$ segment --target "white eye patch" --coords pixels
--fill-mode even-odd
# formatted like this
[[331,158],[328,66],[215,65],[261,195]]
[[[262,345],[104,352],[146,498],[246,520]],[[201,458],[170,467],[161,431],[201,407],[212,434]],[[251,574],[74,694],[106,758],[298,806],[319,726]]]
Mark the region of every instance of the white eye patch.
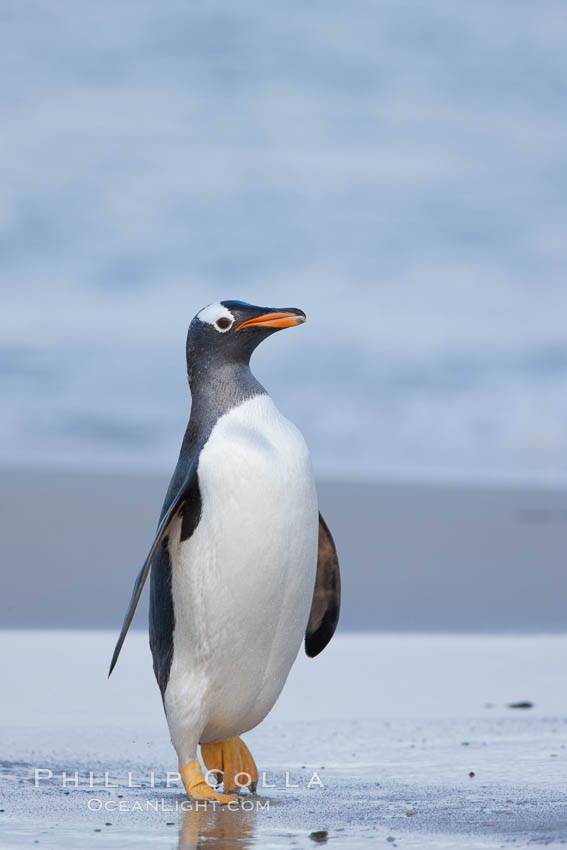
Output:
[[[224,333],[231,329],[234,322],[234,315],[225,307],[221,303],[216,303],[207,306],[196,315],[201,322],[210,324],[220,333]],[[216,322],[222,320],[219,326]]]

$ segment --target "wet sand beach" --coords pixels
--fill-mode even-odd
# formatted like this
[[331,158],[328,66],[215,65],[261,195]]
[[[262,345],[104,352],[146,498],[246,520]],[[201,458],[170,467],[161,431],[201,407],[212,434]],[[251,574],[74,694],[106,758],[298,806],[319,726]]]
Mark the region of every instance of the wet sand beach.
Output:
[[[567,491],[560,489],[321,480],[318,484],[321,509],[335,537],[342,565],[343,595],[340,628],[346,631],[562,632],[567,629],[567,584],[564,580],[564,565],[567,548]],[[168,480],[167,475],[5,468],[0,473],[0,525],[5,573],[2,591],[2,627],[33,628],[119,628],[135,577],[150,545]],[[147,604],[144,594],[133,627],[146,628]]]
[[[317,661],[300,656],[277,707],[262,725],[245,736],[262,772],[258,792],[236,810],[196,808],[183,812],[184,796],[174,777],[167,788],[167,771],[175,771],[176,765],[152,672],[145,634],[131,634],[115,674],[107,682],[106,669],[115,634],[107,631],[5,631],[0,634],[3,663],[1,841],[4,848],[178,847],[245,848],[313,847],[320,842],[339,849],[383,846],[449,848],[560,846],[567,842],[567,714],[564,701],[566,636],[341,635]],[[509,708],[510,703],[533,702],[533,708]],[[34,788],[35,768],[42,770]]]

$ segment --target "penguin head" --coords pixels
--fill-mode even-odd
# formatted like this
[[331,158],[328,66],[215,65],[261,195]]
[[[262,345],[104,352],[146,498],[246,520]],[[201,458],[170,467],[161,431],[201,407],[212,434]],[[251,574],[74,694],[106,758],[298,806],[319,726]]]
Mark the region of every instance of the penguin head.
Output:
[[194,318],[189,327],[187,342],[187,352],[188,366],[200,360],[211,362],[248,362],[252,353],[259,343],[278,330],[301,324],[306,320],[305,312],[295,308],[268,308],[255,306],[242,301],[228,300],[209,305],[201,310]]

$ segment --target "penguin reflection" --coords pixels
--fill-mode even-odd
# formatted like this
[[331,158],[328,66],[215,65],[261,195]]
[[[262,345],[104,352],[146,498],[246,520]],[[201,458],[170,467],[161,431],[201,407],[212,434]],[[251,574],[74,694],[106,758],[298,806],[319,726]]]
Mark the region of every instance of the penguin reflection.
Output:
[[216,806],[214,809],[210,806],[197,809],[186,810],[179,834],[178,850],[192,850],[192,848],[211,848],[211,850],[232,850],[236,847],[242,850],[252,847],[255,839],[256,820],[257,814],[256,810],[247,811],[240,808],[232,811],[224,807]]

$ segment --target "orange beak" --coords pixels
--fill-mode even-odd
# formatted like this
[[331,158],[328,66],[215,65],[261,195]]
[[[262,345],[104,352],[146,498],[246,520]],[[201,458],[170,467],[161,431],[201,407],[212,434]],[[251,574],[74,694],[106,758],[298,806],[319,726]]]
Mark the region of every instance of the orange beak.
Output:
[[305,316],[287,312],[274,312],[261,315],[257,317],[244,322],[236,328],[237,332],[247,327],[266,327],[279,329],[298,325],[304,323],[306,320]]

